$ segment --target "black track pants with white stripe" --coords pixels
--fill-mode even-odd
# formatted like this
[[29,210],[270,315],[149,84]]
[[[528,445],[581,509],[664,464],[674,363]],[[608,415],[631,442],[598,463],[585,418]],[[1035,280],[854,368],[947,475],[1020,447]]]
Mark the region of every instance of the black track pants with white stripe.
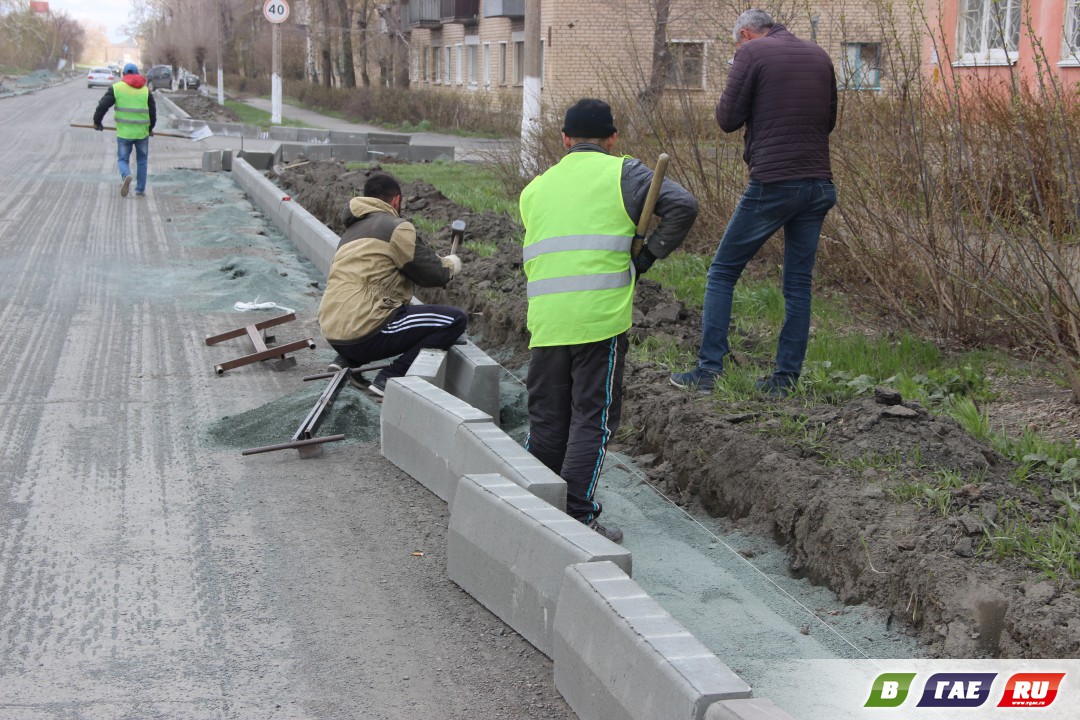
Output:
[[379,333],[365,340],[354,343],[331,343],[332,347],[353,365],[362,365],[394,356],[398,356],[382,374],[388,378],[403,376],[422,349],[431,348],[444,350],[450,348],[466,329],[467,317],[464,311],[456,307],[436,305],[410,305],[401,307]]
[[607,446],[620,424],[624,364],[628,341],[624,333],[602,341],[568,346],[537,347],[532,349],[527,381],[530,429],[526,445],[528,451],[567,482],[567,514],[583,522],[589,522],[601,513],[602,505],[594,497]]

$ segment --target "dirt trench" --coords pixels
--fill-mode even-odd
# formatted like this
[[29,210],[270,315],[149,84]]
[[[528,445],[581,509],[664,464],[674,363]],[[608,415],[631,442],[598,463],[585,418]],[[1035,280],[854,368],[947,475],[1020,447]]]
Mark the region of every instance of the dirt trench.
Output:
[[[952,421],[890,394],[833,405],[804,406],[800,400],[746,400],[733,405],[681,391],[668,383],[665,369],[631,359],[627,364],[620,450],[635,456],[654,482],[676,502],[735,520],[740,528],[770,535],[788,551],[791,572],[827,586],[844,602],[866,602],[888,611],[894,620],[909,626],[932,658],[1067,658],[1080,656],[1080,597],[1075,581],[1053,582],[1015,561],[995,559],[982,542],[1004,502],[1023,508],[1036,523],[1057,510],[1048,486],[1019,488],[1009,481],[1014,467],[990,447],[982,445]],[[425,182],[404,183],[404,217],[422,216],[429,221],[466,220],[468,240],[494,244],[498,251],[484,258],[468,246],[461,249],[465,270],[447,289],[421,293],[426,302],[455,304],[469,311],[471,333],[487,351],[516,364],[527,360],[526,306],[519,240],[522,228],[508,217],[464,210]],[[368,171],[348,171],[341,163],[310,162],[269,176],[336,233],[341,231],[337,216],[348,199],[359,194]],[[646,276],[637,284],[633,335],[664,335],[691,347],[697,343],[701,317],[683,306]],[[981,478],[953,491],[949,515],[892,496],[902,483],[945,470]],[[449,232],[419,236],[443,254],[449,251]],[[827,457],[866,461],[860,471],[825,461]],[[814,428],[813,442],[784,428]],[[891,471],[874,467],[881,458],[891,458]]]

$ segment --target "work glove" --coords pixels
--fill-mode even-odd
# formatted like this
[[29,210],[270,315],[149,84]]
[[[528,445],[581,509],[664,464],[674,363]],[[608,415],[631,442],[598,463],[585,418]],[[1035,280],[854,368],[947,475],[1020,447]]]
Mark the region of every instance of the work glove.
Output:
[[104,126],[99,123],[94,125],[94,129],[97,131],[101,132],[105,129],[102,127]]
[[444,264],[447,264],[451,272],[451,278],[452,278],[459,274],[462,268],[462,262],[458,256],[453,254],[443,257]]
[[638,255],[632,260],[636,271],[637,276],[641,276],[649,270],[657,258],[647,249],[644,245]]

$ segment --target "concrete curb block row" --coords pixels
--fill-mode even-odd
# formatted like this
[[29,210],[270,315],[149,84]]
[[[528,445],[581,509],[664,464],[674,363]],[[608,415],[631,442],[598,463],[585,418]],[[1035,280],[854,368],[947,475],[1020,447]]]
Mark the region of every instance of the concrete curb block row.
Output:
[[[473,386],[490,387],[485,368],[499,369],[478,347],[456,346],[444,356],[439,350],[421,353],[406,376],[388,381],[380,418],[382,455],[449,504],[446,571],[451,579],[554,661],[555,686],[581,720],[683,718],[698,720],[792,720],[766,699],[751,699],[751,688],[744,682],[631,579],[632,554],[565,515],[565,483],[498,428],[497,375],[494,413],[485,412],[448,390],[469,394]],[[289,221],[279,222],[280,191],[242,159],[232,165],[239,183],[290,238],[295,230]],[[316,259],[304,246],[311,240],[300,237],[293,241],[318,266]]]

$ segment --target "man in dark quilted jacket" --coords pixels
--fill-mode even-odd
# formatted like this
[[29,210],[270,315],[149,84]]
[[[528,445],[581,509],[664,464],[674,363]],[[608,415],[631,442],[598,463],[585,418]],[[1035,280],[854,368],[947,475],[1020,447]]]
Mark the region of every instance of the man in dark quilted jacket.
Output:
[[707,276],[698,366],[689,372],[672,374],[671,383],[684,388],[711,393],[717,377],[723,374],[723,359],[730,351],[728,337],[734,287],[747,263],[777,230],[783,228],[785,248],[782,290],[785,300],[785,317],[779,338],[773,374],[756,382],[759,391],[782,398],[790,393],[799,379],[808,342],[811,305],[811,282],[821,230],[826,215],[836,201],[829,156],[829,135],[836,124],[837,92],[833,65],[827,53],[815,43],[797,38],[762,9],[750,9],[740,15],[733,28],[736,50],[726,85],[716,109],[717,122],[725,133],[744,128],[745,156],[750,180],[724,233]]

